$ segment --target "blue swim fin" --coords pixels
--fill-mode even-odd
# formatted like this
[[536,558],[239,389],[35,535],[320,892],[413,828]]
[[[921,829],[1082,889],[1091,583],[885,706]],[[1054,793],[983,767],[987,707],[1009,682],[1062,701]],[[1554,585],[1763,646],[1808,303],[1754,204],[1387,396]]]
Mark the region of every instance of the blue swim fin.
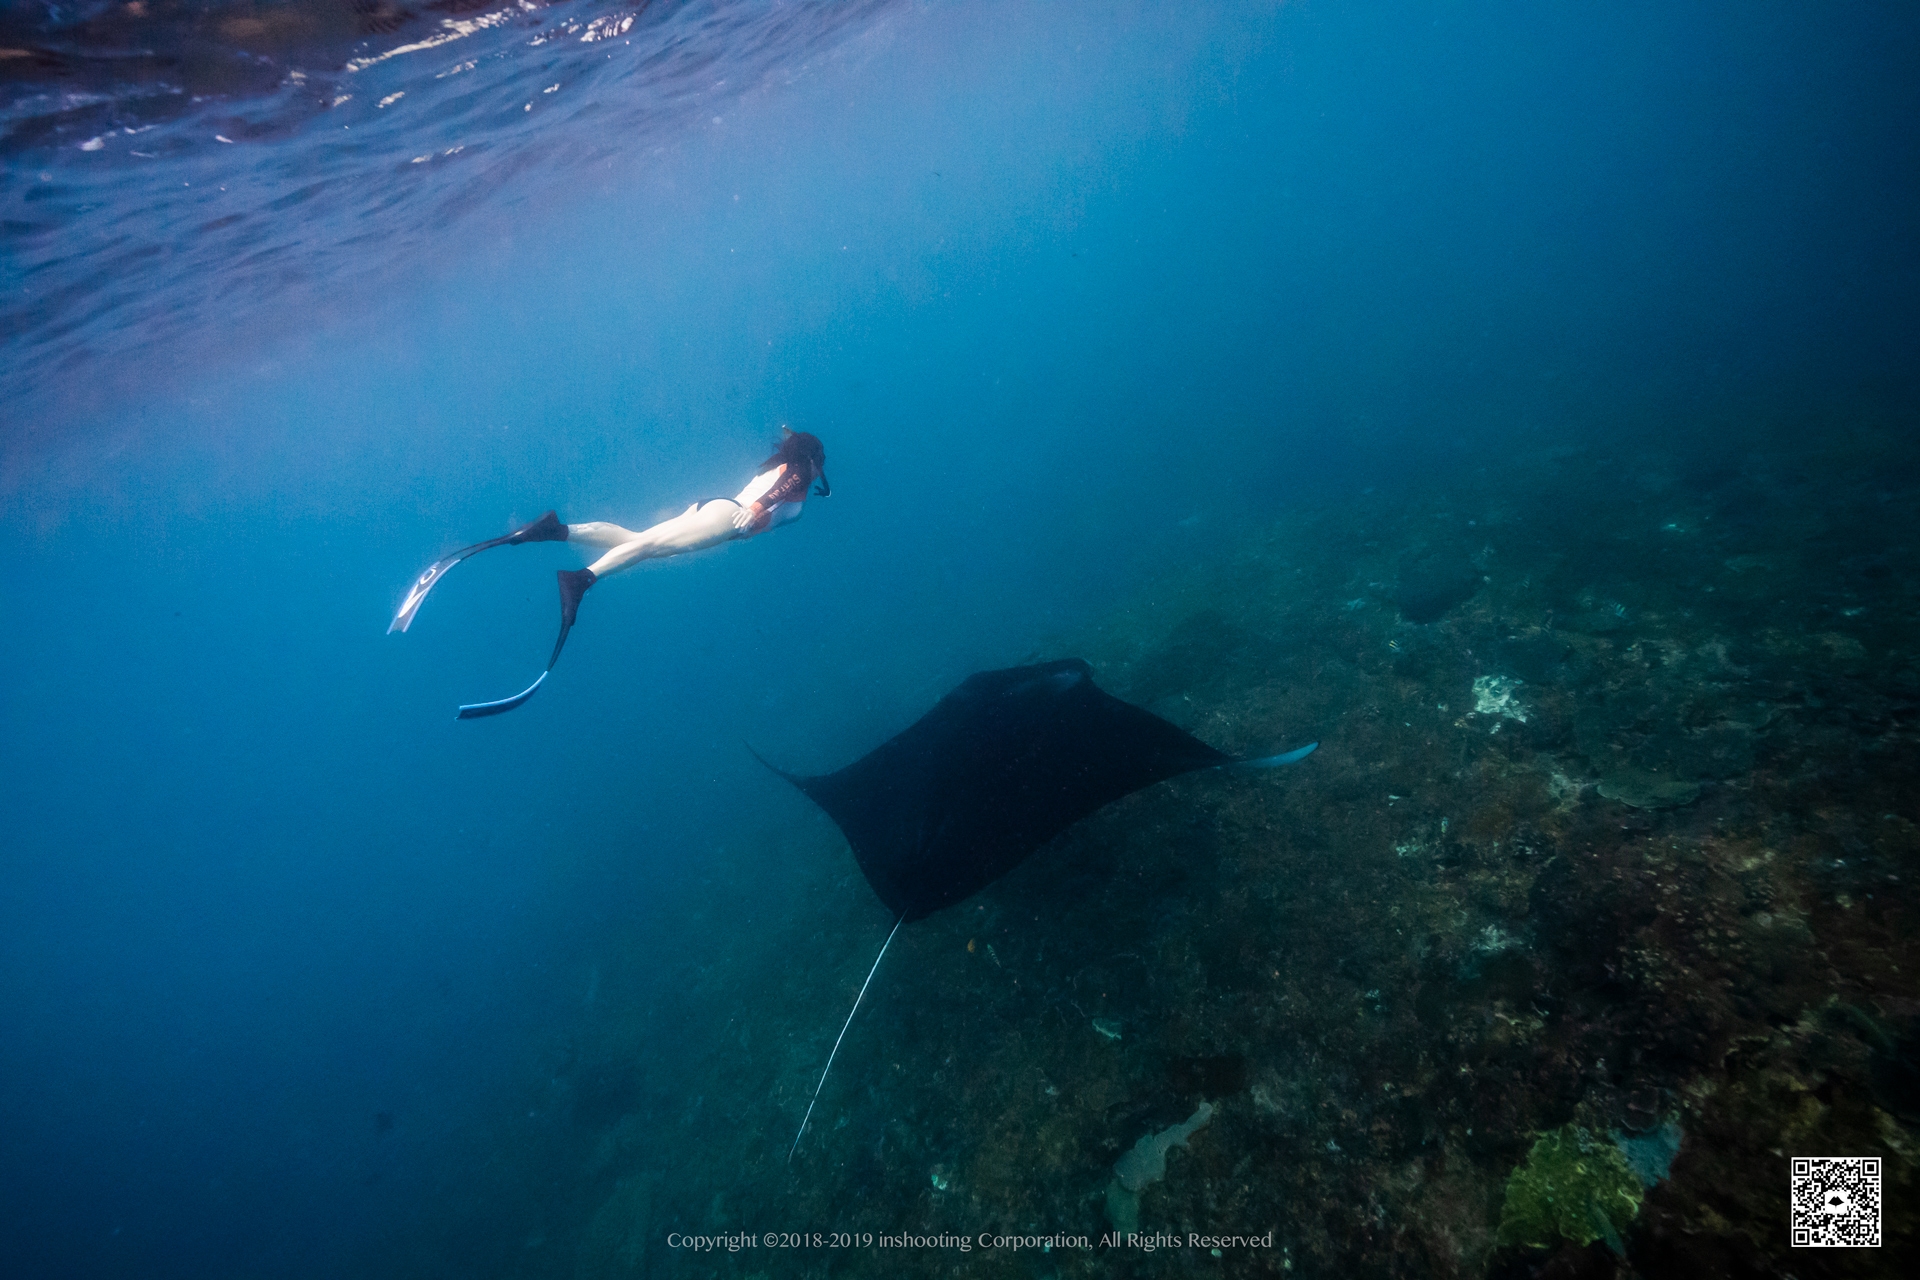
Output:
[[508,698],[490,702],[461,705],[458,710],[457,719],[463,720],[498,715],[514,709],[528,701],[536,692],[551,671],[545,671],[525,690]]
[[524,691],[509,698],[491,702],[461,705],[457,719],[469,719],[497,715],[515,709],[531,698],[557,662],[576,618],[578,605],[585,592],[598,579],[590,569],[573,571],[563,570],[557,572],[560,594],[562,617],[557,639],[546,670]]

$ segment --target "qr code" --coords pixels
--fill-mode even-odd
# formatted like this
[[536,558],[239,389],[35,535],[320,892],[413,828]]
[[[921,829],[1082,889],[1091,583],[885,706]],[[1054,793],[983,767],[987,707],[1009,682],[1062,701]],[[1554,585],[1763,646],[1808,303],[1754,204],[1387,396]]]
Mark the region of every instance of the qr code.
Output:
[[1792,1246],[1799,1247],[1881,1247],[1881,1160],[1876,1157],[1797,1157],[1792,1160],[1790,1206]]

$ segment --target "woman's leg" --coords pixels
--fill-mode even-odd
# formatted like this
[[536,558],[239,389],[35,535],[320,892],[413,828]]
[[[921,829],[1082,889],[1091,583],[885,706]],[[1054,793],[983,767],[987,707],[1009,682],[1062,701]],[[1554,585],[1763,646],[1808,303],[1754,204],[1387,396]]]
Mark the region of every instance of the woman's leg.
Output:
[[639,538],[642,534],[611,523],[594,521],[569,525],[569,541],[605,550]]
[[596,580],[646,559],[660,558],[704,549],[740,537],[731,520],[738,505],[728,500],[711,500],[703,505],[696,503],[678,516],[636,533],[601,521],[570,525],[570,540],[606,550],[588,567]]
[[[557,571],[561,613],[560,628],[546,669],[550,672],[561,654],[585,592],[601,577],[640,561],[696,551],[745,536],[732,523],[740,504],[724,498],[694,504],[680,515],[638,533],[604,521],[561,526],[552,512],[513,535],[471,548],[437,563],[420,579],[390,630],[403,629],[434,580],[450,565],[482,548],[510,541],[566,540],[604,551],[587,569]],[[528,688],[508,699],[461,706],[458,718],[467,719],[496,715],[525,704],[545,680],[545,672]]]

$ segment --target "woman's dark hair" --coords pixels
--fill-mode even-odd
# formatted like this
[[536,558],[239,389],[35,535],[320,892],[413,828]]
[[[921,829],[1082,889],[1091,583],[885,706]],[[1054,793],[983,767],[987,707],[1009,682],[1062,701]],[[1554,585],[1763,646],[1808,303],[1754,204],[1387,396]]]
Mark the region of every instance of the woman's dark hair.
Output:
[[797,471],[802,463],[807,469],[806,481],[809,485],[818,480],[821,486],[820,497],[831,491],[824,474],[825,458],[824,448],[819,438],[808,432],[791,432],[783,428],[783,435],[774,453],[756,469],[756,474],[763,473],[774,466],[785,463]]

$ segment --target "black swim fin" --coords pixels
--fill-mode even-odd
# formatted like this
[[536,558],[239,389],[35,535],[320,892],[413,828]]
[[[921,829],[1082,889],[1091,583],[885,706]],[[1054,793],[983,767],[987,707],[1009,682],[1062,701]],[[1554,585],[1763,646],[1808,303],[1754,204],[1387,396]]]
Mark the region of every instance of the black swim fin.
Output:
[[417,578],[390,623],[388,634],[407,631],[430,590],[453,566],[482,551],[504,545],[517,545],[529,542],[567,541],[570,527],[558,520],[556,511],[550,510],[536,520],[509,534],[466,547],[436,561]]
[[560,630],[547,667],[529,687],[512,697],[491,702],[463,705],[458,709],[457,719],[472,719],[502,714],[523,704],[533,696],[556,664],[576,618],[579,604],[585,593],[598,579],[591,569],[557,571],[561,610]]
[[557,571],[561,610],[561,623],[559,633],[547,667],[550,671],[557,661],[575,620],[580,602],[586,592],[597,580],[597,575],[590,569]]

